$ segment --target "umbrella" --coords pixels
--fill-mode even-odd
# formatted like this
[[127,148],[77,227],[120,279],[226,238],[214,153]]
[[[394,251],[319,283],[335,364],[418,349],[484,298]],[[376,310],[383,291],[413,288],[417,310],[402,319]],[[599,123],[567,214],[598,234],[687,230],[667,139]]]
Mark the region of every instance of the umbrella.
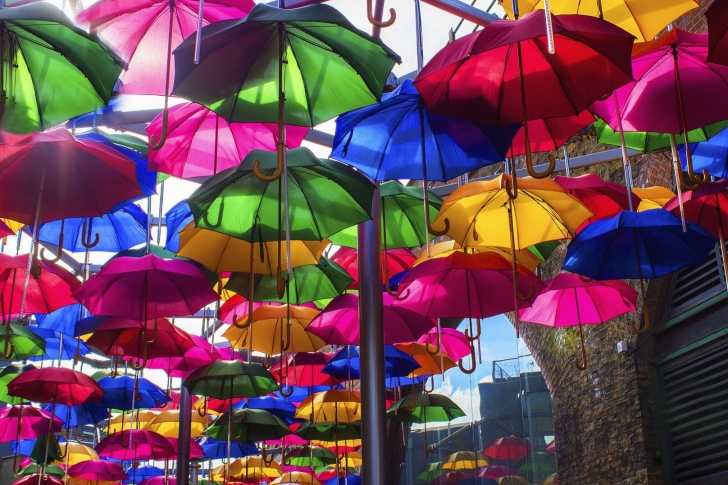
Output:
[[195,219],[185,198],[172,207],[165,215],[166,225],[166,240],[164,248],[175,253],[178,251],[180,242],[179,237],[179,232],[187,225]]
[[[412,264],[413,267],[429,259],[446,257],[455,252],[473,253],[482,252],[495,252],[509,259],[513,256],[509,249],[493,246],[483,246],[471,247],[466,249],[461,247],[458,243],[453,240],[438,242],[430,247],[430,255],[428,256],[426,251],[421,252]],[[530,248],[516,251],[516,258],[517,262],[534,272],[540,263],[546,260],[531,250],[534,246],[528,246]],[[406,276],[406,272],[399,274],[403,276],[400,281]]]
[[[219,441],[208,437],[201,441],[201,445],[206,457],[212,459],[226,459],[228,456],[228,447],[226,441]],[[252,444],[239,442],[235,441],[230,444],[230,458],[241,458],[247,456],[256,454],[259,452],[256,446]]]
[[349,474],[343,477],[334,477],[324,482],[324,485],[362,485],[363,483],[361,476],[357,475]]
[[447,397],[442,395],[429,393],[418,393],[405,396],[392,405],[387,412],[387,416],[391,419],[395,421],[424,424],[424,453],[427,457],[429,453],[427,441],[427,422],[448,422],[459,417],[466,416],[460,407]]
[[514,469],[508,466],[498,465],[490,465],[480,469],[477,476],[484,478],[496,479],[500,478],[504,476],[515,476],[519,473]]
[[[306,331],[318,337],[329,345],[359,345],[359,298],[357,294],[346,294],[335,297],[320,314],[313,319],[306,329]],[[383,293],[383,312],[384,344],[415,341],[435,325],[430,319],[414,311],[393,305],[394,298],[387,293]]]
[[151,477],[141,481],[138,485],[177,485],[177,479],[173,477],[161,476],[163,477]]
[[444,459],[442,463],[442,470],[473,470],[479,468],[484,467],[489,465],[488,461],[484,458],[477,455],[473,452],[467,451],[460,451],[451,454]]
[[[514,21],[497,21],[480,30],[453,42],[436,54],[415,79],[415,85],[422,95],[428,108],[437,114],[463,117],[495,126],[502,126],[531,120],[578,115],[603,95],[632,80],[630,57],[634,37],[608,22],[584,16],[568,15],[554,16],[537,10]],[[533,170],[528,129],[524,132],[526,160],[529,176],[543,178],[549,176],[556,164],[551,156],[548,170],[538,173]],[[535,98],[527,103],[527,93],[548,92],[550,96]],[[547,41],[550,55],[544,57],[544,45]]]
[[499,461],[512,460],[519,460],[527,456],[531,452],[531,447],[527,440],[514,436],[509,436],[496,439],[486,444],[482,452],[485,456]]
[[92,459],[90,460],[75,464],[68,468],[68,475],[71,477],[93,480],[112,481],[124,480],[128,478],[127,474],[123,469],[120,464],[102,459]]
[[35,314],[35,318],[39,328],[51,330],[72,337],[80,337],[91,333],[101,323],[108,317],[100,317],[90,316],[88,310],[78,303],[74,303],[60,308],[48,314]]
[[285,484],[292,483],[306,485],[321,485],[319,481],[314,477],[310,474],[303,472],[287,472],[280,477],[272,481],[271,485]]
[[238,402],[233,405],[233,409],[263,409],[270,412],[278,417],[288,425],[300,421],[293,416],[295,416],[296,406],[285,399],[271,396],[262,396],[249,398]]
[[[700,5],[695,0],[666,0],[659,3],[655,3],[648,0],[620,0],[612,2],[591,1],[579,2],[574,2],[566,0],[552,0],[548,2],[551,13],[556,14],[577,14],[598,17],[616,25],[635,36],[638,42],[642,42],[652,40],[660,33],[674,20]],[[536,9],[544,9],[547,2],[540,0],[518,0],[517,9],[520,13],[524,14]],[[514,18],[513,3],[503,0],[502,6],[510,18]]]
[[[395,348],[406,353],[413,358],[420,366],[411,373],[408,377],[430,376],[428,375],[441,374],[451,368],[456,366],[455,362],[448,356],[443,355],[442,350],[431,351],[426,344],[412,342],[403,344],[394,344]],[[472,346],[471,348],[471,358],[472,356]]]
[[648,210],[662,208],[664,205],[675,197],[675,193],[665,187],[657,186],[651,186],[653,187],[641,188],[633,188],[632,192],[641,199],[637,209],[638,212],[642,212]]
[[131,466],[125,470],[128,478],[122,481],[123,484],[138,484],[148,478],[164,476],[164,470],[153,466]]
[[148,238],[147,225],[148,215],[136,205],[132,203],[117,210],[98,217],[86,218],[73,218],[50,222],[41,225],[38,237],[39,241],[56,245],[58,249],[55,254],[60,254],[62,249],[73,252],[82,252],[88,250],[112,252],[120,252],[145,242]]
[[728,26],[726,19],[728,15],[728,7],[725,1],[718,0],[713,2],[705,12],[705,16],[708,26],[708,43],[709,47],[708,58],[709,62],[726,65],[728,60],[726,56],[726,33]]
[[3,9],[0,15],[2,38],[0,42],[7,57],[3,60],[2,71],[6,77],[0,76],[0,83],[5,93],[1,101],[2,130],[19,133],[42,131],[80,114],[95,110],[108,102],[114,84],[122,69],[123,62],[95,36],[88,34],[78,27],[58,8],[45,3]]
[[[110,317],[99,325],[87,341],[88,345],[95,347],[108,356],[120,356],[146,360],[151,358],[180,357],[193,348],[195,344],[190,335],[174,325],[165,318],[158,318],[144,322],[116,317]],[[146,342],[146,331],[153,326],[156,331],[154,344]]]
[[560,148],[567,142],[595,121],[594,116],[586,110],[574,116],[530,120],[527,122],[528,128],[521,127],[512,141],[507,156],[511,158],[519,155],[525,155],[525,135],[528,130],[531,151],[536,153],[554,151]]
[[163,407],[165,403],[169,401],[169,396],[159,387],[148,380],[143,378],[122,375],[117,377],[105,377],[99,380],[98,384],[104,391],[103,403],[107,408],[121,410],[126,410]]
[[54,432],[60,432],[63,424],[61,420],[56,417],[53,417],[47,412],[29,405],[25,406],[13,406],[0,409],[0,442],[8,442],[14,440],[20,440],[34,438],[44,435],[49,432],[49,428]]
[[417,340],[417,343],[423,343],[437,347],[439,342],[443,353],[449,357],[454,361],[461,359],[470,353],[470,340],[463,333],[456,329],[448,328],[440,328],[438,333],[438,328],[433,328]]
[[644,295],[644,278],[656,278],[677,270],[702,263],[715,247],[715,238],[701,227],[689,222],[685,233],[680,220],[667,211],[656,209],[643,212],[624,211],[615,217],[594,222],[582,231],[570,242],[562,269],[598,280],[613,279],[639,279],[646,325],[639,332],[633,321],[632,330],[640,333],[646,332],[649,327],[649,318]]
[[[41,465],[34,463],[33,464],[23,467],[19,472],[15,474],[15,478],[20,478],[26,476],[35,474],[42,473]],[[45,470],[45,473],[54,477],[63,478],[66,474],[63,468],[57,465],[48,465]]]
[[[158,150],[152,150],[150,157],[151,169],[186,179],[211,176],[225,169],[237,166],[248,153],[257,149],[275,151],[277,144],[277,125],[270,123],[230,123],[220,116],[202,105],[194,103],[183,103],[169,108],[166,144]],[[309,128],[287,125],[285,137],[286,148],[290,149],[299,147]],[[159,114],[147,128],[147,134],[157,140],[161,139],[164,122],[164,114]]]
[[100,457],[126,461],[149,460],[164,460],[176,456],[177,452],[167,439],[156,433],[146,430],[123,430],[116,433],[109,435],[104,438],[96,445],[95,449]]
[[180,414],[183,412],[191,412],[191,429],[190,433],[191,438],[197,438],[201,436],[209,424],[210,418],[205,415],[201,415],[194,410],[185,411],[179,410],[166,410],[158,414],[145,425],[144,429],[155,432],[167,438],[178,438],[179,432],[179,423],[181,418]]
[[32,364],[23,365],[17,364],[11,364],[4,367],[0,372],[0,401],[13,405],[24,403],[24,399],[18,397],[12,396],[8,394],[7,384],[20,374],[28,370],[35,369],[37,368]]
[[239,361],[226,361],[221,360],[199,369],[191,374],[183,381],[183,385],[188,389],[191,394],[200,395],[222,399],[231,399],[235,397],[255,397],[264,395],[277,391],[279,387],[272,374],[260,365],[246,363]]
[[[62,429],[67,429],[87,425],[95,425],[110,417],[110,415],[106,407],[100,403],[87,403],[74,406],[70,406],[59,404],[55,405],[55,416],[59,418],[64,422]],[[52,404],[45,404],[42,408],[47,411],[51,411]]]
[[313,394],[302,401],[297,408],[296,413],[296,417],[306,419],[314,423],[345,423],[349,424],[361,420],[360,397],[359,393],[355,391],[345,390],[331,390]]
[[40,356],[32,356],[27,359],[31,361],[41,361],[45,358],[51,359],[66,360],[74,359],[77,356],[85,355],[91,352],[87,345],[79,339],[65,338],[61,333],[43,328],[32,326],[28,328],[45,342],[45,354]]
[[[0,326],[0,339],[4,339],[4,344],[1,357],[5,360],[23,360],[35,356],[44,355],[46,343],[41,337],[29,329],[20,325],[9,323]],[[8,394],[13,395],[13,394],[8,387]]]
[[553,455],[543,452],[533,452],[528,456],[526,458],[526,462],[518,468],[519,472],[525,475],[540,474],[540,475],[547,474],[551,474],[556,472],[556,461]]
[[[359,347],[351,345],[338,351],[336,355],[326,364],[321,371],[343,381],[345,380],[360,379],[360,358]],[[408,354],[390,345],[386,345],[384,351],[384,358],[385,378],[405,377],[420,367],[420,364],[412,357]]]
[[[627,148],[646,153],[670,148],[672,144],[670,133],[650,132],[634,132],[630,131],[622,133]],[[612,129],[604,120],[597,118],[594,124],[595,132],[599,143],[617,146],[621,146],[620,133]],[[711,138],[728,126],[728,121],[723,121],[715,123],[689,131],[688,137],[691,143],[702,142]],[[684,145],[685,142],[682,134],[675,134],[674,136],[676,145]],[[697,163],[693,168],[698,168]]]
[[[383,97],[380,103],[342,115],[338,119],[331,157],[356,167],[375,180],[388,180],[406,178],[422,179],[424,195],[419,200],[424,212],[421,217],[425,224],[416,224],[418,234],[424,236],[430,233],[439,234],[431,230],[430,204],[424,204],[424,199],[431,200],[427,190],[428,179],[442,182],[452,179],[470,171],[503,160],[509,144],[519,127],[514,125],[499,129],[457,118],[432,115],[425,107],[422,99],[410,80],[406,80],[400,87]],[[382,218],[386,220],[386,208],[383,202]],[[382,236],[389,236],[386,223]]]
[[582,362],[575,358],[575,366],[583,371],[587,364],[582,324],[600,324],[626,313],[636,310],[638,293],[623,281],[605,281],[585,280],[577,275],[559,274],[547,283],[546,289],[536,298],[531,307],[522,311],[520,315],[522,321],[536,323],[553,327],[573,326],[578,325],[581,344]]
[[206,431],[207,435],[215,439],[221,439],[228,436],[236,441],[249,442],[281,438],[292,432],[285,423],[273,414],[263,409],[238,409],[220,416]]
[[72,465],[92,459],[97,459],[98,455],[94,449],[80,443],[75,442],[61,441],[59,445],[61,453],[64,457],[63,461],[66,466]]
[[605,218],[613,217],[623,210],[628,210],[631,206],[639,205],[639,198],[632,193],[632,204],[628,199],[628,194],[626,188],[616,183],[605,181],[594,174],[585,174],[578,177],[555,176],[554,180],[564,191],[575,198],[594,214],[586,223]]
[[11,485],[64,485],[63,481],[59,478],[55,477],[51,475],[39,474],[34,474],[26,476],[14,481]]
[[330,362],[334,354],[317,351],[318,352],[301,352],[291,353],[283,356],[269,368],[272,373],[283,373],[288,376],[288,379],[292,386],[332,386],[338,383],[339,380],[327,374],[321,372],[326,365]]
[[[413,263],[415,258],[409,250],[402,248],[382,252],[382,283],[388,281],[388,275],[395,275],[401,272],[411,269]],[[332,255],[330,259],[340,265],[353,278],[353,282],[349,285],[348,289],[357,289],[359,278],[359,267],[358,252],[355,248],[341,247]]]
[[122,412],[115,417],[109,420],[106,429],[107,434],[115,433],[120,431],[134,429],[142,429],[153,419],[158,415],[158,411],[146,410],[141,410],[136,407],[128,412]]
[[321,467],[336,463],[337,459],[336,455],[328,449],[308,445],[295,448],[283,456],[283,464],[304,467]]
[[495,479],[477,476],[475,477],[471,477],[461,481],[458,485],[499,485]]
[[317,423],[306,421],[296,431],[296,435],[302,438],[312,441],[324,441],[337,443],[341,440],[361,440],[360,422],[350,423],[336,423],[332,422],[328,423]]
[[8,390],[11,395],[18,396],[30,401],[57,404],[76,405],[101,401],[103,396],[104,392],[95,381],[83,373],[69,369],[48,367],[49,368],[32,369],[22,373],[13,379],[8,385]]
[[213,346],[205,339],[201,337],[193,335],[188,336],[194,344],[194,346],[179,356],[154,358],[150,358],[147,363],[147,368],[164,370],[171,377],[176,377],[185,378],[192,372],[202,367],[213,363],[221,358],[218,348]]
[[[689,147],[692,159],[693,169],[699,172],[706,169],[711,175],[717,178],[725,178],[728,174],[728,129],[724,128],[706,140],[701,140],[690,137],[691,143]],[[687,159],[685,146],[681,146],[679,150],[680,163],[683,169],[687,170]]]
[[428,482],[432,481],[444,473],[441,462],[436,462],[432,463],[429,463],[423,466],[418,473],[417,478],[423,481]]
[[[189,453],[189,457],[191,460],[204,458],[204,452],[200,445],[194,439],[190,439],[189,445],[190,449]],[[174,459],[179,460],[179,439],[175,437],[167,437],[167,439],[176,451]]]

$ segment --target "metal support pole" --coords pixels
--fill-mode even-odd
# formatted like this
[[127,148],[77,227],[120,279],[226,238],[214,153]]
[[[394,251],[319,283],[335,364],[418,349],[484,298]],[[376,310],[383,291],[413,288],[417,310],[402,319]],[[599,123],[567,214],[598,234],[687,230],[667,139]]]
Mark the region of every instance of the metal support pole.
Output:
[[190,481],[190,450],[191,428],[191,404],[189,392],[185,386],[180,386],[180,405],[178,445],[177,472],[177,485],[189,485]]
[[387,451],[384,366],[383,309],[381,271],[380,226],[378,215],[380,211],[380,194],[378,186],[374,194],[372,209],[375,219],[358,225],[359,289],[360,336],[361,381],[362,439],[362,477],[364,485],[386,485],[387,475]]

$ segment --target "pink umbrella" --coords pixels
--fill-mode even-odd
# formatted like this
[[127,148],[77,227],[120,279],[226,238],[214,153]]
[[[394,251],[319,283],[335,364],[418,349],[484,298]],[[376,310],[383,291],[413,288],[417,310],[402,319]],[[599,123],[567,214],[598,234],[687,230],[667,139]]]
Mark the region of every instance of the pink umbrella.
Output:
[[67,405],[72,406],[101,401],[103,396],[104,392],[92,378],[80,372],[65,368],[46,367],[28,370],[20,374],[8,383],[8,393],[13,396],[21,397],[30,401]]
[[181,356],[150,358],[147,363],[147,368],[164,370],[171,377],[185,378],[191,372],[199,368],[212,363],[220,359],[220,355],[214,347],[205,339],[199,336],[193,335],[189,335],[190,339],[194,343],[194,347],[186,351]]
[[46,475],[32,474],[20,478],[12,483],[11,485],[63,485],[63,481],[61,479],[51,475]]
[[301,386],[335,385],[341,381],[331,376],[321,372],[324,366],[333,358],[334,354],[322,352],[300,352],[289,354],[285,356],[272,365],[270,369],[271,373],[286,374],[288,377],[290,385]]
[[142,481],[139,485],[176,485],[176,478],[173,477],[158,476],[152,477],[146,479]]
[[603,180],[595,174],[586,174],[578,177],[555,176],[554,181],[570,195],[574,197],[587,207],[594,215],[584,222],[577,232],[594,220],[612,217],[618,214],[623,210],[629,210],[631,206],[637,207],[640,200],[635,194],[631,195],[632,201],[631,205],[625,187],[615,183]]
[[[194,459],[204,457],[205,454],[204,451],[198,442],[193,439],[190,439],[189,459]],[[179,450],[179,438],[172,438],[168,437],[167,439],[175,450]],[[176,457],[172,459],[176,459]]]
[[[221,305],[220,310],[221,319],[225,324],[233,324],[233,317],[235,314],[239,318],[247,316],[249,304],[247,298],[239,294],[235,294]],[[284,304],[279,302],[253,302],[253,309],[254,311],[262,305],[273,305],[278,306]]]
[[615,317],[636,310],[637,292],[631,287],[620,280],[608,281],[585,280],[577,274],[560,274],[547,282],[547,288],[536,298],[531,307],[520,312],[520,316],[523,321],[541,324],[553,327],[579,326],[583,364],[576,358],[575,365],[581,370],[585,369],[587,364],[582,325],[587,324],[601,324]]
[[172,458],[176,456],[177,452],[168,440],[157,433],[151,431],[134,429],[130,430],[124,430],[108,436],[101,440],[95,447],[96,452],[102,457],[126,461],[149,460],[163,460]]
[[[448,328],[441,328],[439,338],[441,341],[441,347],[444,353],[454,361],[464,358],[470,353],[470,342],[466,335],[456,329]],[[433,328],[423,335],[416,341],[419,343],[427,343],[433,346],[437,347],[438,343],[438,337],[437,328]]]
[[[412,254],[408,249],[392,249],[382,252],[382,282],[388,280],[387,276],[391,276],[410,269],[416,258]],[[355,280],[347,289],[358,289],[358,253],[355,248],[341,247],[329,258],[339,265]]]
[[[264,442],[268,445],[287,447],[303,445],[308,445],[309,441],[294,434],[290,434],[279,439],[273,440],[267,440]],[[293,431],[301,423],[296,423],[290,427]]]
[[482,467],[478,472],[477,476],[483,478],[489,478],[495,480],[501,477],[506,476],[518,476],[518,472],[514,469],[510,467],[506,466],[494,465],[489,465],[491,466]]
[[100,481],[112,481],[125,480],[129,477],[120,464],[102,459],[92,459],[71,465],[66,472],[69,477]]
[[545,452],[556,454],[556,442],[554,439],[547,447],[545,450]]
[[28,405],[26,406],[13,406],[0,409],[0,442],[7,442],[16,440],[37,438],[48,433],[49,425],[52,432],[60,432],[63,425],[63,421],[56,417],[51,418],[50,414],[47,411]]
[[[204,106],[193,103],[185,103],[169,108],[169,115],[167,141],[159,150],[149,150],[149,169],[188,179],[198,177],[208,177],[228,168],[238,166],[243,158],[251,151],[257,149],[272,151],[277,149],[277,138],[278,126],[274,123],[230,123]],[[309,128],[289,125],[286,128],[286,145],[288,149],[299,147]],[[146,129],[149,136],[159,138],[163,129],[163,114],[159,114]]]
[[[328,344],[343,345],[359,345],[359,301],[358,294],[343,294],[334,298],[319,315],[314,318],[305,330],[315,335]],[[383,309],[384,343],[389,344],[414,341],[434,327],[434,322],[413,310],[392,306],[395,299],[387,293],[383,293]]]

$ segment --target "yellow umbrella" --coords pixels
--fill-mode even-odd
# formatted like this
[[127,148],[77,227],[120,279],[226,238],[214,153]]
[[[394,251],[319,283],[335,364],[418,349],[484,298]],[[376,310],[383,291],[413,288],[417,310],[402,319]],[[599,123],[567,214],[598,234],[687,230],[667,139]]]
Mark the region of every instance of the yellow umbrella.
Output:
[[64,458],[55,462],[57,464],[71,465],[93,459],[98,459],[99,457],[94,449],[77,442],[66,442],[62,443],[59,443],[61,454]]
[[[700,6],[696,1],[689,0],[549,0],[549,6],[552,14],[578,14],[599,17],[620,27],[636,37],[638,43],[652,40],[674,20],[689,11]],[[519,12],[521,16],[534,10],[544,8],[544,0],[518,0]],[[508,14],[509,18],[514,19],[512,0],[499,0],[500,4]]]
[[352,448],[356,448],[362,445],[361,439],[347,439],[349,440],[327,441],[315,440],[311,440],[311,444],[326,448],[331,450],[337,447]]
[[[155,432],[167,438],[178,438],[179,434],[179,428],[180,410],[168,410],[160,413],[147,423],[144,429]],[[202,416],[195,410],[190,410],[191,416],[191,437],[196,438],[201,436],[210,423],[210,418],[206,415]]]
[[9,219],[4,218],[0,218],[0,222],[1,221],[7,225],[14,233],[17,233],[25,224]]
[[473,470],[477,468],[488,466],[489,464],[485,457],[476,453],[467,451],[461,451],[449,455],[448,457],[443,460],[442,469],[450,471],[461,470]]
[[509,476],[504,476],[497,479],[498,485],[529,485],[529,481],[525,478],[520,476],[516,476],[508,475]]
[[445,371],[456,366],[455,362],[441,351],[430,353],[427,348],[427,344],[423,343],[416,343],[404,343],[394,344],[395,348],[406,353],[414,358],[420,364],[420,368],[414,370],[408,377],[416,377],[426,375],[442,374]]
[[230,326],[223,334],[235,349],[252,349],[269,355],[280,354],[286,352],[314,352],[326,345],[321,339],[305,331],[311,320],[319,314],[318,309],[293,305],[283,305],[279,306],[263,305],[253,311],[251,324],[247,327]]
[[[278,262],[278,241],[270,241],[262,244],[249,242],[210,230],[195,227],[193,221],[180,231],[180,244],[178,255],[193,260],[218,273],[231,271],[238,272],[249,272],[251,260],[253,264],[253,272],[257,274],[272,275],[276,274]],[[291,240],[291,267],[318,264],[320,258],[329,241],[305,241]],[[284,244],[281,265],[287,266],[287,255]]]
[[637,209],[638,213],[646,210],[662,208],[667,202],[674,198],[676,194],[664,187],[660,186],[652,186],[654,187],[642,188],[632,188],[633,193],[641,199]]
[[158,412],[149,410],[141,410],[130,413],[121,413],[113,418],[109,421],[108,430],[109,435],[123,430],[134,429],[142,429],[153,419],[159,414]]
[[353,452],[344,453],[344,456],[339,458],[338,463],[339,468],[354,468],[362,466],[362,458],[360,454],[355,451],[351,451]]
[[277,484],[292,483],[307,485],[320,485],[320,482],[314,477],[310,474],[303,472],[293,471],[295,472],[287,472],[271,482],[271,485]]
[[319,392],[309,396],[300,403],[296,410],[295,417],[306,419],[315,423],[353,423],[361,420],[360,397],[359,393],[355,391],[343,390],[331,390],[329,391]]
[[[437,243],[430,247],[430,257],[427,256],[427,252],[423,251],[412,264],[413,267],[429,259],[446,257],[456,252],[480,253],[483,252],[494,252],[502,256],[510,261],[512,257],[511,252],[504,248],[489,246],[480,246],[463,249],[458,243],[452,240]],[[530,270],[535,271],[541,260],[537,257],[528,249],[523,249],[516,252],[516,261]]]
[[274,461],[267,462],[259,456],[248,456],[250,457],[239,458],[231,462],[228,474],[231,477],[242,479],[251,479],[255,480],[258,475],[264,478],[275,478],[280,477],[283,472],[281,465]]

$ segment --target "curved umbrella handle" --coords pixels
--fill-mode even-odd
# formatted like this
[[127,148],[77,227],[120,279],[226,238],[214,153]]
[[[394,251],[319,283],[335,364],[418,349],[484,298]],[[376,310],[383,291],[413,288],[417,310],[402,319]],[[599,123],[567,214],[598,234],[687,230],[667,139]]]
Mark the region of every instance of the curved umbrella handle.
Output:
[[[145,336],[142,336],[143,356],[140,364],[136,364],[133,360],[129,360],[128,363],[129,367],[136,371],[141,371],[146,367],[148,359],[148,345]],[[139,399],[141,399],[140,394],[137,394]]]
[[200,417],[204,417],[208,414],[208,409],[207,396],[203,397],[203,401],[202,405],[197,408],[197,412]]
[[255,160],[253,166],[253,173],[255,177],[262,181],[267,182],[272,182],[278,180],[282,176],[284,168],[284,146],[279,143],[278,146],[277,161],[277,165],[276,169],[274,173],[270,175],[265,175],[260,172],[260,160]]
[[117,377],[118,377],[118,360],[114,357],[112,357],[114,364],[113,368],[110,373],[110,377],[113,379]]
[[15,454],[14,456],[12,468],[14,473],[16,474],[20,472],[22,470],[22,466],[20,462],[18,462],[18,454]]
[[238,319],[237,314],[234,313],[232,322],[235,327],[241,329],[245,329],[249,327],[252,323],[252,312],[249,312],[248,315],[247,320],[243,323],[238,323]]
[[529,284],[529,293],[525,296],[520,293],[519,284],[518,280],[519,280],[518,272],[516,271],[514,274],[514,284],[517,290],[516,293],[518,300],[526,302],[530,300],[534,296],[535,292],[535,288],[533,284]]
[[593,281],[593,279],[583,275],[579,274],[578,273],[578,278],[583,282],[588,283]]
[[[430,380],[426,378],[424,382],[423,383],[423,392],[428,394],[434,391],[434,376],[432,376]],[[428,390],[427,383],[429,380],[431,384],[431,385],[429,389]]]
[[210,228],[216,228],[220,227],[222,222],[222,218],[224,213],[225,198],[222,198],[220,204],[219,213],[217,222],[213,223],[209,219],[207,211],[204,213],[202,215],[203,222]]
[[645,334],[651,327],[648,308],[645,296],[644,285],[644,280],[640,278],[640,292],[642,300],[643,306],[643,312],[645,324],[642,328],[637,328],[635,319],[631,321],[631,328],[634,333],[639,334]]
[[167,408],[171,400],[171,392],[169,388],[168,387],[165,391],[165,400],[161,405],[158,401],[154,400],[156,407],[162,409]]
[[293,394],[294,390],[294,386],[292,385],[288,385],[288,390],[286,391],[284,391],[284,387],[282,386],[280,386],[280,391],[281,395],[285,397],[289,397]]
[[270,368],[272,364],[272,359],[270,355],[266,353],[262,359],[261,364],[265,369],[270,369]]
[[514,171],[510,179],[504,179],[504,189],[511,200],[515,200],[518,196],[518,189],[517,178]]
[[6,329],[6,336],[4,345],[3,356],[6,359],[10,359],[15,353],[15,348],[14,344],[10,341],[10,334],[9,336],[10,328]]
[[444,228],[443,230],[436,230],[431,226],[429,222],[427,224],[427,228],[429,233],[435,236],[441,236],[446,235],[449,231],[451,226],[450,222],[448,218],[444,218],[443,220]]
[[471,340],[470,346],[471,350],[470,354],[471,360],[471,368],[466,369],[463,364],[463,359],[458,360],[458,366],[463,373],[467,374],[471,374],[475,372],[476,368],[476,362],[474,345]]
[[385,289],[386,293],[395,298],[398,296],[398,292],[392,290],[389,281],[389,279],[385,277]]
[[581,343],[582,362],[581,364],[578,357],[575,358],[574,363],[576,368],[582,371],[586,369],[587,365],[587,359],[584,340],[583,332],[583,328],[581,322],[579,324],[580,343]]
[[[155,343],[156,343],[158,336],[158,320],[156,317],[154,320],[154,324],[153,328],[154,332],[153,335],[154,335],[152,339],[148,341],[145,340],[145,343],[151,345]],[[146,334],[146,330],[144,333]],[[145,338],[146,340],[146,336],[145,334]],[[146,322],[145,325],[146,327]]]
[[372,25],[377,27],[384,28],[391,26],[395,22],[396,18],[396,11],[392,8],[389,9],[390,15],[390,19],[386,21],[381,21],[376,19],[373,15],[373,5],[372,0],[367,0],[367,16],[368,20]]
[[99,232],[94,234],[94,238],[95,239],[91,240],[91,229],[90,224],[87,224],[87,218],[84,218],[82,228],[81,243],[85,249],[91,249],[98,245],[100,238]]
[[283,299],[284,295],[285,297],[287,278],[282,278],[282,271],[280,265],[277,269],[276,280],[276,294],[279,299]]
[[437,335],[436,344],[434,352],[430,350],[430,344],[428,340],[425,344],[425,349],[427,353],[433,356],[435,356],[439,354],[441,350],[441,342],[440,337],[441,336]]
[[[239,429],[232,437],[236,439],[237,440],[242,440],[244,434],[242,429]],[[228,426],[232,426],[232,423],[228,423]]]
[[[279,378],[282,380],[288,378],[290,367],[289,369],[288,359],[282,356],[280,365],[278,371]],[[285,372],[284,374],[283,370],[285,366]]]
[[267,446],[263,445],[262,450],[262,460],[266,467],[270,467],[272,464],[274,460],[273,461],[273,456],[268,457],[267,450]]
[[46,256],[46,248],[40,248],[40,259],[47,263],[56,263],[61,259],[63,248],[65,219],[61,219],[61,226],[58,247],[56,251],[56,256],[52,258]]
[[416,403],[416,399],[413,394],[408,395],[412,397],[413,404],[411,408],[407,403],[408,399],[403,400],[403,405],[405,409],[406,412],[411,413],[415,410],[417,406]]
[[472,319],[469,319],[469,327],[471,328],[465,329],[464,334],[465,336],[470,342],[475,341],[479,339],[481,335],[481,326],[480,319],[476,319],[476,324],[477,332],[476,334],[471,336],[472,330]]
[[[284,346],[283,334],[283,330],[281,333],[281,353],[286,352],[290,349],[292,340],[292,326],[290,323],[290,314],[288,320],[286,324],[286,336],[287,340]],[[289,307],[289,313],[290,311],[290,304]]]
[[543,172],[536,172],[533,167],[533,163],[531,154],[530,149],[530,144],[531,143],[527,142],[526,163],[526,167],[529,175],[534,178],[538,179],[542,179],[547,178],[552,175],[555,169],[556,164],[555,157],[551,154],[548,155],[548,159],[549,161],[547,169]]

